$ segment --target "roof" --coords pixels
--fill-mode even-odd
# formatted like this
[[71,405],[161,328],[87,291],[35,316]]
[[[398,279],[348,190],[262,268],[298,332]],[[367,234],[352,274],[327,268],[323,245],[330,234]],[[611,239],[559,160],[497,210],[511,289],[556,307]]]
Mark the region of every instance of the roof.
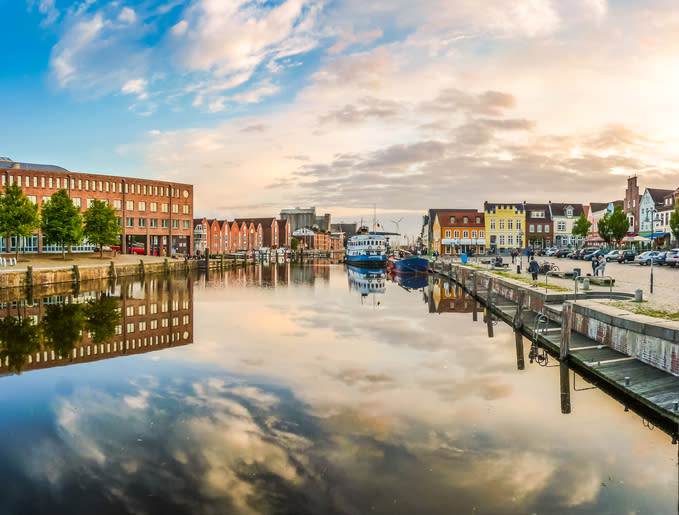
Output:
[[444,225],[450,224],[450,217],[455,216],[456,220],[455,224],[462,223],[462,216],[468,215],[472,215],[468,223],[476,226],[475,217],[478,216],[482,219],[478,224],[484,225],[484,213],[476,210],[462,209],[460,210],[440,210],[436,212],[435,217],[439,217],[439,224]]
[[484,204],[484,212],[495,211],[496,208],[512,208],[516,210],[521,213],[524,211],[524,203],[522,202],[510,203],[512,202],[503,203],[505,202],[495,203],[486,201]]
[[550,203],[550,208],[553,216],[566,216],[566,209],[570,206],[573,210],[573,216],[578,217],[584,212],[583,204],[569,203]]
[[592,212],[604,211],[604,210],[608,209],[609,204],[613,204],[614,207],[619,206],[624,206],[624,200],[615,200],[615,201],[599,203],[589,203]]
[[646,192],[648,192],[654,202],[657,203],[661,202],[667,196],[673,194],[674,190],[668,189],[646,188]]
[[8,158],[0,158],[0,168],[19,169],[29,170],[48,171],[68,172],[69,170],[63,168],[55,165],[41,164],[18,162],[12,160]]
[[273,217],[264,217],[262,218],[239,218],[235,219],[240,225],[242,222],[253,223],[256,225],[259,224],[271,226],[276,219]]

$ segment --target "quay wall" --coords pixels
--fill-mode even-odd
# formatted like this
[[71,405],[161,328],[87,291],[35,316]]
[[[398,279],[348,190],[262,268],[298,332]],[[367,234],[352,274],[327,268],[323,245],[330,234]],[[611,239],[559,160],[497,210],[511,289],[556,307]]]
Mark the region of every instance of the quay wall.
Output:
[[477,295],[482,301],[486,301],[488,296],[488,287],[492,278],[493,303],[501,302],[501,298],[516,304],[523,296],[523,308],[535,312],[546,312],[551,321],[561,324],[560,304],[571,302],[573,309],[572,330],[628,356],[636,358],[642,362],[675,375],[679,375],[679,322],[640,315],[603,303],[584,299],[579,295],[575,303],[574,293],[554,293],[532,288],[525,284],[496,274],[455,263],[434,263],[433,271],[448,275],[472,293],[476,281]]

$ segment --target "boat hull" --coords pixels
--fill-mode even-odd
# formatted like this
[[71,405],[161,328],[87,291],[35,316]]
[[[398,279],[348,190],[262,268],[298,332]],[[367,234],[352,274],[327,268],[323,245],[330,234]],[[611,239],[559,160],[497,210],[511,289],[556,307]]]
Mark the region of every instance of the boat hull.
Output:
[[373,255],[369,255],[365,254],[367,255],[346,256],[346,263],[351,265],[363,267],[385,267],[387,259],[385,255],[381,255],[377,254]]
[[406,258],[397,260],[390,260],[390,266],[394,271],[401,272],[427,272],[429,268],[429,262],[427,259],[419,257],[414,257],[410,258]]

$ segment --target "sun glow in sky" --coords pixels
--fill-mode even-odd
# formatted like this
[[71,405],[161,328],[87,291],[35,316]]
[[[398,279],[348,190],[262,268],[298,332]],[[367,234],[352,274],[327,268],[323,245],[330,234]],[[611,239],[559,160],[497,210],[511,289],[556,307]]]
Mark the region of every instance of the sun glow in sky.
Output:
[[337,221],[371,215],[374,204],[387,228],[390,220],[405,215],[401,229],[414,234],[421,214],[429,207],[480,208],[483,201],[602,202],[623,198],[626,175],[639,174],[641,187],[677,188],[679,90],[679,7],[672,1],[538,0],[398,0],[367,2],[363,0],[251,0],[120,1],[0,0],[3,30],[0,75],[0,154],[22,161],[56,164],[75,171],[108,173],[195,183],[197,215],[225,217],[274,215],[286,207],[314,205]]

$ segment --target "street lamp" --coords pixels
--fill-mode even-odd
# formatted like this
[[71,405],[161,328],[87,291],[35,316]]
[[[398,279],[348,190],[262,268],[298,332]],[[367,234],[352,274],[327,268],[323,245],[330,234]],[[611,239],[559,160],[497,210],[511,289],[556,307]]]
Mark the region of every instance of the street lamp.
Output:
[[[655,237],[654,239],[655,225],[656,221],[660,221],[658,215],[658,211],[654,208],[650,208],[651,218],[651,236],[652,240],[651,245],[651,251],[654,247]],[[653,294],[653,268],[654,260],[655,256],[651,255],[650,260],[650,293]]]

